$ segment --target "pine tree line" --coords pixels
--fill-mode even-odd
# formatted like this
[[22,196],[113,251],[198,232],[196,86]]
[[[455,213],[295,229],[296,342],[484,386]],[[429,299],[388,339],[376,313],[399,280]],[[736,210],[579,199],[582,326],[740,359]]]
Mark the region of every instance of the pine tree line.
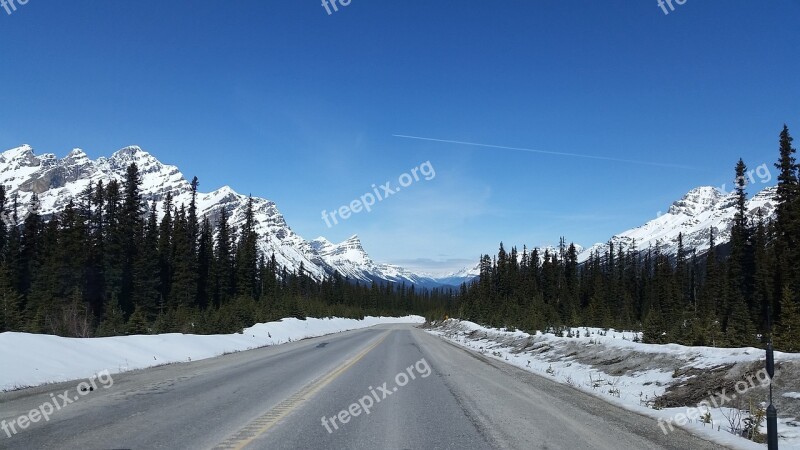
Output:
[[[212,225],[210,217],[198,217],[196,201],[198,179],[192,179],[190,205],[174,205],[170,194],[166,194],[160,216],[155,202],[146,205],[140,192],[141,176],[136,165],[131,163],[123,180],[89,185],[81,195],[70,200],[62,212],[46,219],[38,213],[36,194],[24,209],[15,197],[7,200],[4,188],[0,185],[0,216],[8,219],[0,224],[0,331],[22,331],[79,337],[172,332],[199,333],[230,333],[256,323],[288,317],[331,316],[358,318],[368,315],[391,315],[418,314],[448,303],[449,292],[419,290],[403,285],[353,283],[335,274],[319,283],[310,278],[302,265],[295,273],[277,265],[274,255],[259,254],[252,199],[248,201],[244,222],[238,230],[232,229],[226,209],[221,207],[218,218]],[[20,209],[29,211],[23,218]]]
[[578,264],[576,248],[562,239],[556,252],[523,249],[521,256],[515,247],[508,253],[501,242],[497,257],[481,256],[479,280],[460,289],[457,313],[460,317],[497,327],[510,327],[532,331],[584,325],[642,330],[645,342],[716,346],[740,346],[755,345],[773,335],[777,350],[800,352],[800,172],[788,127],[784,126],[780,139],[776,214],[773,220],[762,217],[749,221],[746,209],[746,164],[740,159],[736,165],[736,211],[732,226],[730,243],[717,247],[713,230],[709,230],[710,250],[702,255],[685,249],[680,235],[676,255],[666,255],[657,247],[639,251],[610,243],[604,254],[595,253],[583,264]]

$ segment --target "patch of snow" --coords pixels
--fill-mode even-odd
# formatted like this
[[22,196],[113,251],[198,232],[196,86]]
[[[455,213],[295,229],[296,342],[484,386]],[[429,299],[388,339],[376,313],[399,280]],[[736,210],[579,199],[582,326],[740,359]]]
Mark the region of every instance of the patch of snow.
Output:
[[86,378],[103,370],[108,370],[112,374],[170,363],[192,361],[214,357],[227,353],[241,351],[279,344],[387,323],[421,323],[425,320],[421,316],[391,317],[368,317],[361,320],[340,318],[306,319],[287,318],[276,322],[261,323],[245,329],[241,334],[219,335],[193,335],[179,334],[141,335],[95,338],[67,338],[49,335],[9,332],[0,333],[0,361],[5,361],[0,376],[0,390],[4,391],[50,383]]

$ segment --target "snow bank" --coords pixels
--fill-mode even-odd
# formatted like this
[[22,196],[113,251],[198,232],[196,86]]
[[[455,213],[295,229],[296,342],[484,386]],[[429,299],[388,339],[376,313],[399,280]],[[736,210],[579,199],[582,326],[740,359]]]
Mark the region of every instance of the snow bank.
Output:
[[362,320],[338,318],[312,319],[301,320],[290,317],[276,322],[261,323],[246,329],[241,334],[219,335],[192,335],[178,334],[142,335],[98,338],[68,338],[46,335],[10,332],[0,333],[0,390],[4,391],[50,383],[86,378],[103,370],[109,370],[112,374],[170,363],[190,361],[214,357],[222,354],[278,344],[381,324],[394,323],[421,323],[425,320],[421,316],[391,317],[368,317]]
[[[561,336],[538,332],[534,335],[518,331],[510,331],[483,327],[472,322],[450,319],[428,331],[460,345],[594,395],[624,408],[655,419],[652,433],[662,433],[662,426],[669,428],[665,421],[674,420],[678,414],[686,414],[688,407],[657,409],[648,406],[655,397],[661,396],[669,385],[676,381],[674,374],[676,368],[706,369],[728,364],[762,361],[765,357],[764,350],[753,348],[729,348],[693,347],[674,344],[661,345],[640,343],[641,333],[584,327],[568,329]],[[765,449],[766,445],[756,444],[725,431],[729,424],[725,416],[731,416],[731,407],[710,408],[711,424],[696,419],[681,427],[716,443],[739,449]],[[780,444],[782,449],[800,449],[800,435],[797,421],[781,417],[779,424]],[[800,354],[775,352],[776,361],[800,361]],[[794,398],[794,392],[784,395]],[[767,432],[765,423],[762,432]]]

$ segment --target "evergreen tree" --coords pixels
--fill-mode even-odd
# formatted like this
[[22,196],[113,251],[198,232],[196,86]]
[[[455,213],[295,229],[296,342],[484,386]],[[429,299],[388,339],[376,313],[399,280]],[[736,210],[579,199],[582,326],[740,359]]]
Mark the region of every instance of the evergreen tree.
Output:
[[172,241],[173,230],[172,211],[173,206],[172,201],[172,195],[168,192],[165,197],[163,204],[163,215],[159,227],[158,256],[159,254],[160,294],[158,309],[159,315],[163,315],[165,311],[164,308],[168,303],[171,286],[173,270],[173,254],[172,250],[173,246]]
[[642,338],[644,342],[651,343],[662,344],[667,342],[667,327],[660,311],[656,308],[651,308],[644,321],[643,334]]
[[[34,206],[38,203],[38,197],[34,193],[28,206],[28,213],[24,219],[22,227],[19,256],[17,263],[16,271],[18,275],[18,290],[24,293],[30,290],[34,275],[38,271],[41,260],[39,259],[41,248],[40,240],[43,228],[43,224],[37,210]],[[14,215],[16,215],[16,206],[15,211]]]
[[233,297],[235,291],[234,276],[234,256],[232,250],[232,238],[228,221],[228,217],[226,209],[224,207],[220,209],[220,214],[217,226],[217,236],[214,267],[216,284],[215,293],[215,303],[218,307],[223,304]]
[[100,319],[105,299],[105,276],[104,272],[105,266],[104,258],[105,254],[104,244],[105,240],[104,233],[105,188],[101,180],[96,186],[89,185],[84,193],[83,212],[87,221],[87,261],[85,289],[83,294],[87,302],[87,307],[95,319]]
[[119,304],[116,293],[113,293],[111,297],[104,306],[104,317],[98,328],[97,332],[98,336],[111,336],[126,335],[126,323],[124,314]]
[[209,304],[212,297],[213,283],[212,276],[213,272],[214,252],[213,236],[210,222],[208,217],[204,217],[201,228],[198,245],[198,262],[197,266],[198,274],[198,292],[197,290],[198,306],[205,309]]
[[0,264],[0,332],[9,331],[18,331],[22,329],[24,322],[23,316],[21,308],[22,297],[14,287],[11,278],[10,270],[4,262]]
[[727,345],[738,347],[751,346],[755,344],[755,329],[750,314],[747,309],[746,301],[738,291],[731,292],[731,308],[725,331]]
[[777,239],[790,250],[796,249],[800,237],[797,233],[796,224],[796,212],[793,208],[797,199],[800,195],[800,180],[798,180],[798,166],[795,156],[796,150],[792,145],[793,139],[789,133],[788,127],[785,125],[780,135],[779,160],[775,165],[779,171],[777,189],[776,223]]
[[197,191],[199,184],[198,178],[195,176],[190,183],[191,195],[190,205],[189,206],[187,219],[188,223],[188,230],[190,238],[190,242],[192,245],[192,252],[195,253],[198,239],[199,229],[199,223],[197,215],[197,204],[196,206]]
[[[38,233],[35,253],[29,263],[30,273],[30,284],[27,293],[27,303],[26,308],[30,311],[41,309],[47,313],[43,317],[46,332],[56,333],[62,328],[60,323],[54,323],[56,317],[60,315],[60,310],[64,305],[65,299],[62,292],[58,291],[60,275],[62,268],[58,258],[60,245],[58,237],[59,221],[54,218],[49,222],[42,225]],[[28,215],[30,219],[34,215]]]
[[[253,196],[249,196],[245,214],[245,220],[239,235],[239,240],[235,257],[236,275],[236,291],[239,296],[247,298],[256,298],[258,254],[257,247],[257,234],[255,229]],[[300,276],[302,280],[305,275],[301,267]]]
[[753,248],[751,240],[751,230],[748,224],[746,205],[747,198],[746,189],[747,179],[746,175],[747,167],[740,158],[735,169],[735,182],[736,210],[731,231],[731,256],[729,260],[729,279],[733,283],[730,287],[736,295],[742,298],[746,303],[745,311],[754,312],[757,306],[753,304],[753,280],[754,276],[753,261]]
[[[774,260],[768,245],[767,227],[765,223],[763,215],[759,212],[753,236],[753,248],[754,252],[753,257],[754,268],[753,272],[753,302],[757,309],[754,315],[756,322],[761,330],[769,331],[768,315],[773,311],[778,310],[772,297],[773,289],[771,285],[773,279],[774,267],[773,269]],[[768,338],[766,333],[763,335]]]
[[196,257],[194,253],[185,207],[182,205],[176,216],[173,229],[172,252],[173,269],[169,299],[170,305],[174,307],[194,307],[197,297],[197,280]]
[[159,232],[156,208],[156,203],[152,202],[143,235],[138,245],[139,249],[136,254],[134,266],[134,286],[133,299],[136,306],[134,310],[138,310],[146,322],[157,315],[160,297],[160,259],[158,250],[159,244]]
[[[53,292],[55,297],[66,300],[77,292],[83,292],[86,288],[86,275],[90,254],[86,250],[90,243],[85,215],[80,212],[72,200],[70,200],[61,215],[59,223],[60,228],[53,230],[53,237],[56,242],[54,253],[53,268],[56,272],[55,284]],[[82,295],[78,302],[83,303],[84,299]]]
[[[776,198],[775,241],[776,268],[774,284],[775,289],[781,290],[788,284],[793,295],[797,295],[800,291],[800,178],[798,165],[795,156],[796,150],[792,145],[793,139],[789,133],[788,127],[785,125],[780,135],[779,152],[779,160],[775,167],[779,170]],[[781,298],[784,293],[779,291],[774,293],[774,298]]]
[[127,323],[127,333],[130,335],[143,335],[149,333],[149,328],[148,323],[144,309],[139,305],[137,304]]
[[13,225],[11,216],[6,206],[6,191],[4,186],[0,183],[0,255],[3,255],[8,241],[8,227]]
[[786,352],[791,352],[795,353],[800,352],[800,305],[794,298],[792,291],[785,286],[781,300],[781,314],[779,322],[775,332],[774,342],[776,349]]
[[109,304],[111,297],[115,299],[116,304],[119,304],[119,300],[123,293],[123,284],[125,273],[125,243],[128,239],[125,235],[122,221],[121,200],[121,195],[118,182],[112,179],[104,191],[104,202],[105,210],[103,216],[103,271],[105,290],[103,311],[105,315],[105,306]]
[[140,191],[141,177],[136,163],[131,163],[127,169],[123,187],[124,187],[122,208],[120,212],[119,228],[121,245],[121,273],[119,302],[126,317],[133,312],[134,282],[134,273],[137,254],[143,233],[143,212],[144,207]]

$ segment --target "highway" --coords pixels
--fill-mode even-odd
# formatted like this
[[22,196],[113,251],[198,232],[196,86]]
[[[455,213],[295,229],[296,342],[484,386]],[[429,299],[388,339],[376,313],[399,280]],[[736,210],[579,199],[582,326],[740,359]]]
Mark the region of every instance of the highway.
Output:
[[11,434],[0,431],[0,448],[19,449],[492,449],[717,449],[721,447],[679,430],[664,436],[654,420],[632,413],[585,393],[459,347],[410,325],[385,325],[221,356],[211,359],[112,375],[113,384],[100,384],[78,397],[76,381],[0,394],[0,419],[8,422],[65,394],[80,398],[53,411],[48,421],[41,420]]

